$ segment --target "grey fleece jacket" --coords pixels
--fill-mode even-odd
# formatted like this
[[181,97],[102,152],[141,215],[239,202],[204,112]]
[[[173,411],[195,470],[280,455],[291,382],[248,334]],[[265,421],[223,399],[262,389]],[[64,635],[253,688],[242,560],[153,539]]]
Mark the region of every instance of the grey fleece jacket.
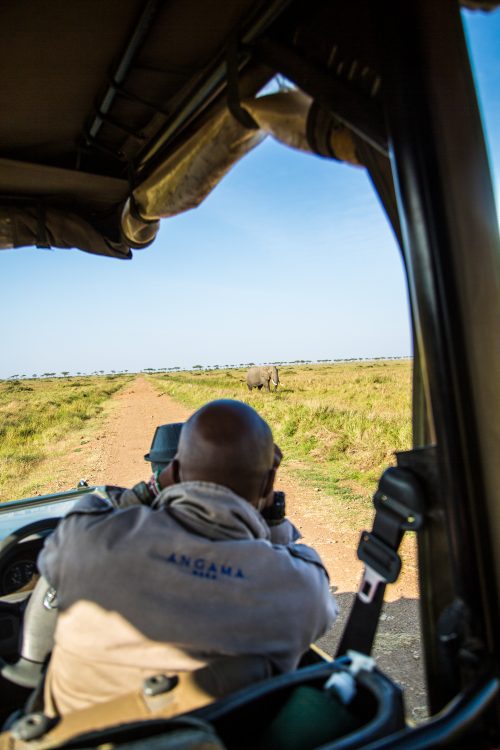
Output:
[[[47,540],[38,560],[40,571],[57,590],[60,613],[55,649],[75,648],[75,627],[84,635],[88,623],[75,621],[85,609],[80,603],[92,604],[93,610],[117,614],[150,642],[169,644],[173,653],[186,655],[186,665],[204,663],[218,655],[258,654],[268,656],[277,671],[287,671],[295,668],[302,653],[327,630],[337,615],[336,603],[330,593],[327,574],[317,553],[307,546],[295,543],[297,532],[289,522],[279,525],[273,533],[288,544],[272,543],[270,529],[258,511],[246,501],[222,486],[200,482],[186,482],[163,490],[150,508],[141,504],[116,509],[108,498],[97,493],[86,495],[63,520]],[[91,639],[98,651],[101,636],[105,640],[109,663],[114,659],[109,646],[110,633],[94,632]],[[65,634],[62,628],[71,622],[72,632]],[[171,668],[182,669],[182,659]]]

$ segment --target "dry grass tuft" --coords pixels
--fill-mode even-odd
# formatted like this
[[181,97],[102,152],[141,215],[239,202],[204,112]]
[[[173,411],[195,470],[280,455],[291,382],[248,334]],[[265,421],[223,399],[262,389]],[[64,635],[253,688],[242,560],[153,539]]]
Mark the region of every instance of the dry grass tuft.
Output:
[[119,389],[130,380],[130,376],[110,376],[101,377],[63,378],[46,378],[42,380],[0,381],[0,500],[9,500],[22,496],[31,486],[30,479],[48,456],[61,450],[69,437],[83,430],[88,431],[90,425],[95,423],[102,411],[104,403]]

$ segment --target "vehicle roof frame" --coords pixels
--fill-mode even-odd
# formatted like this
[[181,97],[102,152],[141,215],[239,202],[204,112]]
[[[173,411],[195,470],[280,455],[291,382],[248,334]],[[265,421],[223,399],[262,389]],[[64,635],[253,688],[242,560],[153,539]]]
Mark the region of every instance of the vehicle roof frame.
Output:
[[464,641],[456,646],[457,671],[461,686],[488,667],[484,659],[499,660],[498,603],[500,576],[498,506],[499,466],[495,451],[499,415],[489,397],[497,392],[500,350],[495,344],[494,320],[500,320],[497,263],[500,252],[495,204],[483,133],[458,5],[452,2],[435,3],[431,0],[411,0],[403,5],[387,0],[378,14],[380,49],[385,53],[382,63],[391,160],[397,193],[419,365],[428,409],[428,424],[436,442],[441,497],[425,532],[420,535],[419,560],[421,594],[428,608],[422,612],[427,658],[427,675],[432,713],[442,707],[456,693],[457,685],[444,684],[438,619],[451,604],[445,586],[436,591],[431,580],[444,552],[442,543],[434,544],[434,531],[440,538],[438,515],[440,510],[446,529],[455,596],[464,603]]

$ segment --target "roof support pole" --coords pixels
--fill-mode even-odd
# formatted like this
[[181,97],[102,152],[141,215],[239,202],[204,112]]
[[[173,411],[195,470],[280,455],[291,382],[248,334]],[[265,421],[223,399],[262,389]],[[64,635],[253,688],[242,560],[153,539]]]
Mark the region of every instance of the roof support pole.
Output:
[[100,115],[105,115],[109,112],[117,94],[117,87],[123,83],[129,71],[133,64],[136,54],[144,41],[155,17],[162,4],[162,0],[148,0],[141,12],[134,31],[124,51],[114,74],[113,79],[106,92],[98,108],[98,111],[94,119],[89,128],[88,135],[92,140],[96,137],[105,119]]

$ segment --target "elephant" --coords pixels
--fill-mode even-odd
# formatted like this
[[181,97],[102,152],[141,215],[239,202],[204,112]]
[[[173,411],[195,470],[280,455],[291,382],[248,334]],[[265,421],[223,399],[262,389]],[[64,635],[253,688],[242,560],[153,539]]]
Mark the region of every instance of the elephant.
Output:
[[254,388],[262,389],[265,385],[270,392],[270,382],[272,382],[274,386],[274,390],[276,391],[279,383],[278,371],[275,366],[254,366],[249,369],[246,376],[246,380],[248,388],[250,391]]

